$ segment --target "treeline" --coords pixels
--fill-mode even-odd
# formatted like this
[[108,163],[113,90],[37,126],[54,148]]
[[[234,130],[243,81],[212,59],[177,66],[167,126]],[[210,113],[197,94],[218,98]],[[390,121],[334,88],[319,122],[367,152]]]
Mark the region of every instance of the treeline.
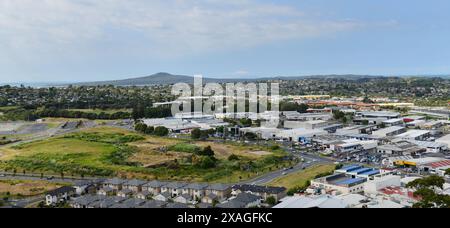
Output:
[[128,119],[131,117],[131,113],[127,112],[121,112],[121,111],[113,113],[107,113],[105,112],[97,113],[78,111],[63,110],[57,109],[45,109],[40,111],[36,111],[36,115],[40,117],[41,118],[49,117],[58,118],[78,118],[94,120],[98,119],[99,120],[109,120],[124,119]]
[[146,124],[139,122],[135,124],[135,130],[143,134],[160,136],[161,137],[166,136],[169,134],[169,130],[165,127],[161,126],[154,128],[156,127],[146,125]]
[[132,110],[131,117],[136,120],[144,118],[163,118],[170,117],[172,116],[172,112],[171,107],[164,106],[154,107],[146,107],[142,105],[138,105],[135,107],[133,107],[133,112]]
[[2,119],[10,121],[34,121],[41,118],[74,118],[94,120],[106,120],[127,119],[131,118],[131,113],[127,112],[123,112],[107,113],[106,112],[96,113],[79,111],[75,111],[56,109],[45,109],[41,110],[33,109],[19,108],[15,108],[3,112]]

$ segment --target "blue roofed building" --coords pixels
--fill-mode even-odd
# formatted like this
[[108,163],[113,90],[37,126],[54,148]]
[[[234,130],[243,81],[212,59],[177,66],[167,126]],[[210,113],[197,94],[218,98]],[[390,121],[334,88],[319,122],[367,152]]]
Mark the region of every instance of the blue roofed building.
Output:
[[332,175],[316,179],[311,182],[311,187],[326,193],[347,194],[359,193],[364,192],[364,184],[369,181],[388,175],[388,173],[384,173],[377,169],[364,167],[360,165],[349,165],[335,171],[336,172]]

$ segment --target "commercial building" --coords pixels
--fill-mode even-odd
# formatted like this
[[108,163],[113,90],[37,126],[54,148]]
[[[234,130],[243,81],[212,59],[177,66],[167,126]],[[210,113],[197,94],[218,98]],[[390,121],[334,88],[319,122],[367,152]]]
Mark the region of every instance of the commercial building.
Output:
[[366,118],[378,118],[391,119],[395,119],[400,118],[400,113],[394,112],[389,112],[378,111],[374,112],[357,112],[356,115],[357,117]]
[[377,152],[384,155],[389,156],[405,156],[412,155],[414,156],[426,152],[426,150],[408,141],[400,141],[389,143],[390,144],[381,145],[377,147]]
[[426,149],[426,152],[429,153],[441,153],[447,151],[449,148],[447,144],[443,143],[435,142],[421,141],[411,140],[410,142],[418,146],[418,147]]
[[436,140],[437,143],[441,143],[446,144],[450,149],[450,134],[447,135],[442,137]]
[[408,130],[404,127],[398,126],[393,126],[391,127],[385,128],[372,132],[372,136],[373,135],[381,137],[389,137],[394,136],[405,133]]
[[331,150],[337,153],[356,153],[364,151],[365,152],[376,149],[378,145],[378,141],[374,140],[368,140],[362,141],[364,140],[351,139],[347,139],[339,142],[333,143],[330,147]]
[[364,184],[364,192],[367,194],[376,194],[382,189],[389,187],[400,187],[401,185],[401,176],[390,175],[389,176],[385,176],[374,180],[369,181]]
[[281,113],[281,115],[284,120],[293,121],[313,121],[320,120],[327,121],[332,119],[333,117],[333,115],[329,113],[301,113],[290,111],[286,111]]
[[307,129],[300,128],[296,129],[284,130],[280,131],[276,134],[277,138],[283,139],[287,141],[294,142],[307,143],[311,143],[312,138],[317,136],[326,135],[328,134],[328,132],[320,129]]
[[329,176],[316,179],[311,182],[311,187],[324,191],[327,193],[339,194],[360,193],[364,192],[364,183],[370,180],[374,180],[381,177],[386,176],[391,174],[385,171],[371,168],[366,168],[362,166],[358,165],[349,165],[335,171],[335,174]]
[[402,118],[397,118],[399,119],[389,119],[382,122],[386,127],[397,126],[403,126],[404,124],[404,122]]
[[310,121],[284,121],[284,128],[289,129],[303,128],[306,129],[317,129],[325,127],[329,125],[330,124],[326,121],[320,120],[314,120]]
[[398,138],[408,140],[415,140],[422,141],[430,137],[431,133],[430,131],[426,130],[411,130],[396,136]]

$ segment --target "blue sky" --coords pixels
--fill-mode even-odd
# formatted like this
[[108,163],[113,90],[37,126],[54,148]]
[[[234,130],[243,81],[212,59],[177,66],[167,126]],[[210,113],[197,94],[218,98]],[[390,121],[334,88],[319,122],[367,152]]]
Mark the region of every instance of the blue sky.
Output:
[[10,82],[89,81],[116,79],[149,75],[158,72],[167,72],[186,75],[201,74],[210,77],[251,77],[332,74],[411,75],[450,74],[450,68],[450,2],[445,0],[375,0],[191,0],[0,0],[0,83]]

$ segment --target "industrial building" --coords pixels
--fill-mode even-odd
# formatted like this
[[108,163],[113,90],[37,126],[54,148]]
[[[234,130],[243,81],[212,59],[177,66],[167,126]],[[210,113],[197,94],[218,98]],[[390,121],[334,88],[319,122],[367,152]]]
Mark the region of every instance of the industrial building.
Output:
[[404,127],[398,126],[393,126],[391,127],[385,128],[372,132],[372,136],[373,135],[381,137],[387,137],[394,136],[405,133],[408,130]]
[[430,137],[431,133],[430,131],[426,130],[411,130],[396,136],[398,138],[408,140],[415,140],[422,141]]
[[364,192],[364,183],[371,180],[385,176],[390,175],[390,173],[381,170],[370,168],[366,168],[362,166],[358,165],[349,165],[335,171],[335,174],[329,176],[316,179],[310,182],[312,187],[318,189],[323,190],[328,193],[341,194],[359,193]]

